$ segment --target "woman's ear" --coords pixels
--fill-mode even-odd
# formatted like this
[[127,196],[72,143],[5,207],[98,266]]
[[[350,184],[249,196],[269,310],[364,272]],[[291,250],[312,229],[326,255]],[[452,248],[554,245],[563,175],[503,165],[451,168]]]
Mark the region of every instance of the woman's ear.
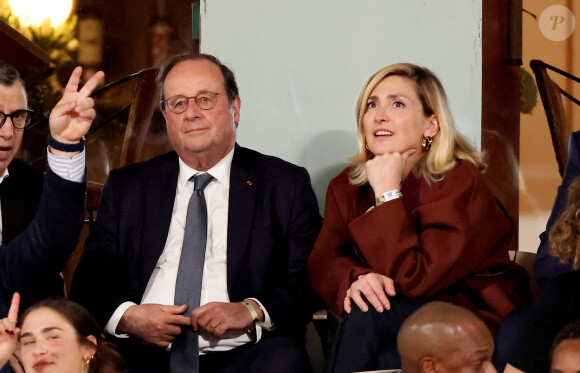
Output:
[[433,137],[438,133],[440,128],[439,123],[438,117],[434,114],[429,118],[429,122],[423,136],[427,137],[428,136]]
[[91,335],[90,335],[85,338],[93,344],[83,344],[82,347],[84,348],[83,357],[85,360],[95,355],[97,348],[97,343],[98,345],[97,339],[95,336]]

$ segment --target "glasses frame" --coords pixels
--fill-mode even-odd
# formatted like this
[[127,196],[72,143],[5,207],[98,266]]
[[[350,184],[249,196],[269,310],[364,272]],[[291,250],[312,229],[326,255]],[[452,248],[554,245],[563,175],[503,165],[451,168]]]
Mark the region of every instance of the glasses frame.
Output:
[[[32,110],[26,109],[20,109],[22,110],[17,110],[9,114],[1,112],[0,112],[4,117],[4,118],[0,123],[0,128],[1,128],[6,124],[8,117],[11,120],[13,128],[20,130],[25,130],[31,127],[32,127],[32,116],[36,113]],[[22,127],[17,126],[14,121],[14,117],[17,113],[24,112],[22,111],[29,113],[30,118],[28,122]]]
[[[220,95],[226,95],[226,92],[221,92],[217,93],[207,91],[209,92],[203,92],[195,96],[174,95],[166,99],[161,101],[161,105],[164,110],[166,108],[173,113],[177,114],[181,114],[185,112],[189,106],[189,102],[192,98],[196,105],[202,110],[210,110],[214,108],[217,104],[217,97]],[[186,99],[187,104],[183,111],[179,112],[175,111],[168,106],[168,101],[176,97],[181,97]],[[214,105],[208,108],[202,108],[197,101],[197,98],[206,94],[211,94],[216,96],[216,101],[215,99]]]

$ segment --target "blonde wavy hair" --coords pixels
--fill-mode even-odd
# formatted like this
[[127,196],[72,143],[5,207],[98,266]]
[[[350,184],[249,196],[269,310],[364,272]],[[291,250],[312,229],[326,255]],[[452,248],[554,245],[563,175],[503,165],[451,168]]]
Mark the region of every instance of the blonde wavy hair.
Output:
[[369,78],[363,86],[358,97],[356,107],[358,152],[349,159],[351,167],[350,174],[350,182],[354,185],[361,185],[368,182],[365,169],[366,162],[375,156],[366,147],[366,141],[363,126],[363,120],[368,99],[375,87],[384,79],[389,76],[401,76],[407,78],[415,84],[416,93],[422,105],[424,114],[427,118],[434,114],[439,122],[440,129],[433,139],[430,151],[418,161],[416,167],[420,175],[430,182],[436,182],[442,180],[445,174],[455,166],[458,159],[463,159],[469,161],[479,168],[484,170],[485,164],[482,154],[460,133],[456,130],[446,94],[438,78],[428,69],[409,63],[398,63],[380,69]]
[[554,224],[549,233],[549,253],[565,263],[569,262],[573,264],[574,269],[578,270],[580,267],[580,177],[576,177],[569,187],[568,202],[566,209]]

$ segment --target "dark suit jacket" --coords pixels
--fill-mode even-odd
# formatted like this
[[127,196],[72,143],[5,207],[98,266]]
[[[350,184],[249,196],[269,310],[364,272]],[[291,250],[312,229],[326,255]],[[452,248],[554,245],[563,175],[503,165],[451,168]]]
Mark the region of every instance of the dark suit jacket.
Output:
[[[8,167],[9,175],[0,185],[0,197],[2,213],[2,243],[7,244],[26,229],[33,219],[35,215],[41,200],[44,176],[41,172],[35,170],[19,159],[14,159]],[[59,272],[55,271],[47,275],[47,277],[34,284],[29,288],[21,290],[21,307],[22,311],[39,300],[52,295],[64,295],[64,284]]]
[[41,172],[35,170],[19,159],[14,159],[8,167],[9,175],[0,185],[0,196],[2,215],[2,241],[4,245],[11,241],[27,227],[33,219],[39,206],[42,194],[43,176]]
[[0,317],[5,317],[13,294],[16,290],[20,292],[32,286],[43,287],[42,281],[48,276],[61,271],[76,245],[83,222],[83,206],[85,187],[85,183],[77,183],[64,180],[49,170],[46,175],[43,191],[42,199],[35,218],[25,231],[9,243],[0,247],[0,276],[2,296],[0,296]]
[[562,263],[555,257],[549,254],[549,246],[548,233],[556,221],[566,208],[568,199],[568,189],[573,180],[580,175],[580,131],[571,133],[569,140],[568,149],[569,158],[564,173],[562,182],[558,189],[556,198],[553,206],[552,211],[546,226],[546,230],[540,235],[541,242],[537,252],[536,261],[534,267],[534,274],[541,288],[545,288],[550,281],[557,276],[572,270],[572,265]]
[[[230,300],[236,302],[253,296],[261,301],[278,327],[274,334],[292,336],[300,334],[311,315],[309,301],[311,292],[306,267],[306,261],[320,228],[320,218],[316,199],[306,170],[281,160],[236,145],[231,169],[227,239],[227,281]],[[172,214],[179,170],[177,153],[171,152],[148,161],[111,172],[104,189],[94,228],[85,246],[83,257],[75,273],[70,297],[88,308],[102,325],[106,324],[117,307],[125,301],[140,302],[149,279],[164,248]]]

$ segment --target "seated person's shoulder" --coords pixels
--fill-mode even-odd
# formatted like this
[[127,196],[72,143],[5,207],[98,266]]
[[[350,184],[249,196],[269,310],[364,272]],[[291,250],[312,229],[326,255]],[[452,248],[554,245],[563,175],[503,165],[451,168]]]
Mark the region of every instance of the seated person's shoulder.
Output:
[[459,159],[456,164],[449,172],[448,174],[461,176],[462,175],[467,178],[467,177],[474,178],[478,178],[478,179],[483,177],[481,170],[477,167],[471,162],[467,160],[463,160]]
[[481,171],[472,163],[466,160],[457,160],[455,166],[443,175],[442,179],[432,184],[434,189],[445,190],[451,188],[461,190],[470,189],[479,184],[486,185]]
[[178,168],[178,155],[174,152],[170,152],[155,157],[149,160],[132,164],[118,169],[111,170],[109,178],[121,181],[129,182],[132,180],[137,180],[143,177],[147,178],[150,177],[155,170],[166,170],[169,164],[174,164],[177,170]]
[[28,182],[38,182],[42,183],[44,176],[42,172],[34,168],[18,158],[14,158],[8,167],[9,172],[20,177],[26,177],[28,180]]
[[26,195],[33,200],[39,202],[42,194],[44,179],[44,173],[36,169],[19,159],[13,159],[8,168],[9,176],[6,182],[11,184],[14,191],[21,194]]
[[246,163],[253,164],[260,172],[267,173],[271,179],[275,179],[279,178],[283,179],[290,178],[290,179],[295,178],[300,174],[304,173],[308,173],[305,168],[271,155],[266,155],[250,149],[244,148],[240,148],[241,155],[239,156],[243,157],[242,163]]

